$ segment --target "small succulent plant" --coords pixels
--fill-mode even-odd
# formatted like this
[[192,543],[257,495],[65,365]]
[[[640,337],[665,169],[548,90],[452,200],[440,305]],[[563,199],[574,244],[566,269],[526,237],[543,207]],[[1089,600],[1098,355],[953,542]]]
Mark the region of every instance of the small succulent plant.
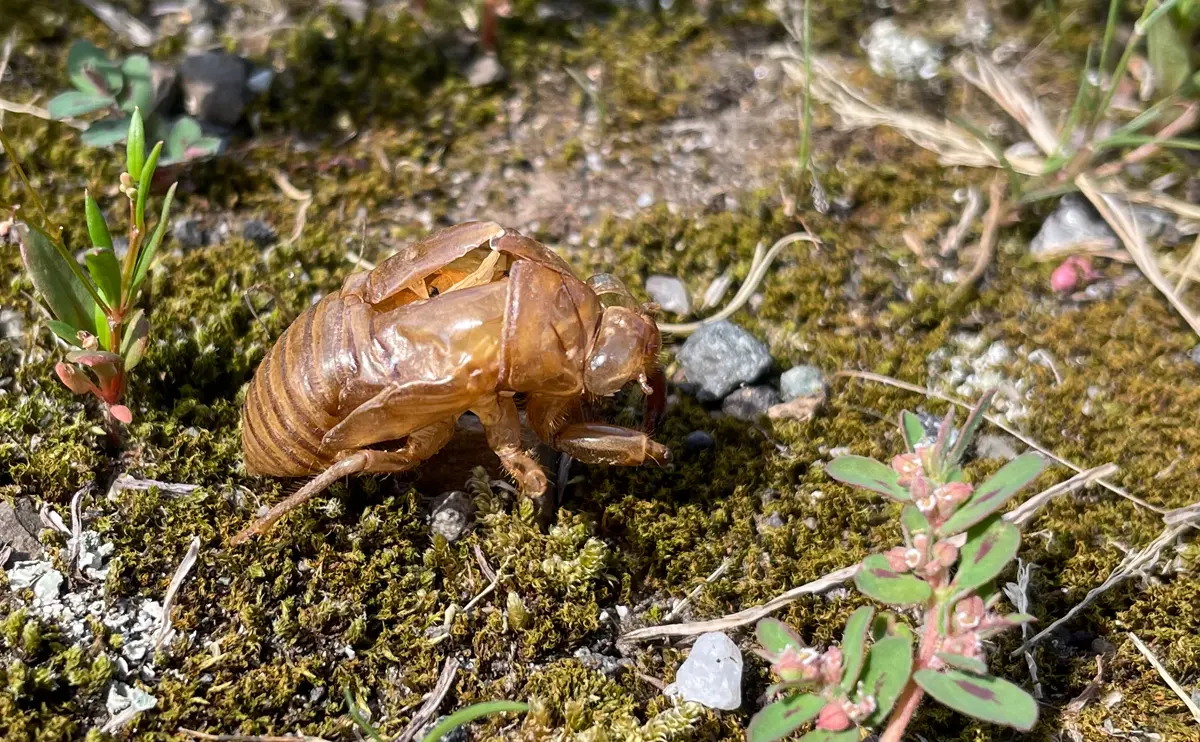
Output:
[[1041,473],[1045,462],[1036,454],[1019,455],[978,487],[967,482],[960,464],[993,396],[987,392],[956,436],[952,433],[953,410],[946,416],[935,439],[927,436],[919,417],[905,411],[900,424],[909,451],[892,459],[891,466],[860,456],[841,456],[830,463],[826,472],[836,480],[885,495],[903,504],[900,519],[905,544],[865,558],[855,575],[856,588],[868,598],[918,614],[920,623],[914,630],[896,614],[862,606],[848,618],[841,644],[821,651],[807,646],[795,632],[776,619],[763,619],[756,628],[760,651],[780,680],[768,693],[781,696],[753,717],[747,733],[749,742],[768,742],[785,738],[813,721],[815,727],[802,738],[803,742],[857,742],[861,728],[883,728],[880,742],[898,742],[925,694],[960,713],[1027,732],[1036,724],[1038,709],[1035,699],[1011,682],[989,675],[983,642],[995,634],[1034,620],[1029,614],[999,614],[995,609],[1001,594],[992,583],[1016,556],[1021,539],[1018,528],[1003,519],[998,511]]
[[171,186],[164,199],[158,224],[150,232],[145,216],[151,182],[164,145],[159,141],[147,155],[145,148],[145,132],[139,108],[134,108],[127,127],[126,170],[120,177],[120,191],[129,204],[130,222],[128,249],[119,257],[102,211],[90,192],[84,192],[84,216],[91,246],[84,254],[85,271],[62,240],[61,231],[50,222],[6,138],[3,143],[41,215],[41,224],[19,223],[12,229],[20,243],[23,263],[35,288],[54,318],[48,322],[50,329],[72,349],[54,369],[63,384],[76,394],[91,394],[101,401],[111,418],[127,424],[133,415],[122,402],[129,373],[143,357],[149,338],[149,324],[143,310],[136,307],[141,288],[164,237],[175,186]]
[[61,120],[104,111],[109,115],[91,122],[80,138],[88,146],[106,148],[126,140],[134,110],[143,112],[143,128],[152,138],[165,142],[159,165],[164,166],[188,161],[219,153],[224,145],[224,139],[205,135],[197,119],[184,116],[169,122],[157,112],[166,97],[172,81],[172,73],[155,67],[146,55],[136,54],[114,62],[99,48],[87,41],[79,40],[72,45],[67,58],[68,75],[74,89],[59,94],[48,102],[48,110],[52,118]]

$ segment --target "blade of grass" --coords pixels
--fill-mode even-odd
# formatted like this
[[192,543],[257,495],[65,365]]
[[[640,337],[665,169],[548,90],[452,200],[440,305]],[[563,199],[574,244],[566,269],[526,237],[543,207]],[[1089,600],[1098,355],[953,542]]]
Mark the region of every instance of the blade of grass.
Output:
[[451,714],[431,729],[429,733],[424,736],[423,742],[437,742],[450,732],[457,728],[486,715],[505,712],[523,712],[528,710],[528,705],[520,702],[504,701],[492,701],[475,704],[464,708]]
[[1086,139],[1090,141],[1094,136],[1095,130],[1106,113],[1118,86],[1119,81],[1123,79],[1130,60],[1138,44],[1145,35],[1145,30],[1150,24],[1150,18],[1156,20],[1162,16],[1160,12],[1174,4],[1177,0],[1170,0],[1155,11],[1153,2],[1148,2],[1141,16],[1137,22],[1114,71],[1107,89],[1100,105],[1093,114]]
[[384,742],[381,737],[378,731],[362,714],[358,707],[357,702],[349,686],[344,687],[345,698],[350,716],[357,726],[368,736],[375,742]]
[[1119,14],[1120,0],[1110,0],[1101,49],[1101,53],[1099,69],[1102,74],[1106,70],[1109,53],[1115,33],[1117,19]]
[[1114,130],[1111,136],[1122,136],[1136,133],[1147,126],[1155,122],[1165,111],[1171,105],[1178,102],[1173,94],[1156,103],[1141,113],[1129,122]]
[[1014,198],[1020,198],[1022,191],[1019,176],[1007,158],[1002,148],[984,132],[972,123],[955,117],[947,117],[950,121],[966,130],[992,151],[1007,175]]
[[800,150],[801,172],[807,171],[810,166],[811,150],[812,111],[811,100],[812,62],[810,8],[809,0],[804,0],[803,7],[803,46],[805,78],[803,96],[803,128],[801,132]]
[[1093,146],[1097,151],[1114,148],[1129,146],[1139,146],[1144,144],[1153,143],[1160,147],[1200,151],[1200,140],[1171,138],[1165,139],[1159,139],[1153,136],[1143,135],[1133,135],[1120,137],[1113,136],[1103,140]]
[[1077,95],[1060,134],[1057,146],[1051,157],[1047,160],[1045,174],[1049,174],[1055,172],[1070,159],[1064,153],[1064,148],[1071,136],[1078,122],[1087,100],[1093,87],[1089,80],[1089,72],[1091,68],[1094,48],[1089,45]]

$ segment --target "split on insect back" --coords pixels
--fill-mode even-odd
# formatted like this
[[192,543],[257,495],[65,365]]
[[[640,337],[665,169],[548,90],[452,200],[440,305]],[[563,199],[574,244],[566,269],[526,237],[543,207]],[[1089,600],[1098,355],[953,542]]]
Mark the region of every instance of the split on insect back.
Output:
[[20,243],[23,264],[38,294],[53,317],[47,323],[52,332],[70,348],[55,370],[62,383],[76,394],[90,394],[102,402],[109,422],[131,423],[133,414],[123,402],[129,373],[141,360],[149,339],[150,324],[143,310],[136,307],[144,282],[165,235],[175,184],[171,185],[164,198],[159,219],[151,232],[146,221],[148,199],[163,143],[159,141],[147,154],[142,114],[135,107],[126,136],[126,168],[119,178],[119,192],[128,205],[129,243],[123,255],[117,254],[103,210],[88,191],[84,191],[84,216],[91,248],[85,252],[85,271],[63,241],[61,228],[53,224],[21,167],[14,149],[0,129],[0,139],[36,210],[37,223],[13,219],[6,232]]
[[[297,318],[266,354],[250,385],[243,409],[243,453],[249,474],[313,479],[232,539],[236,545],[268,530],[278,519],[346,475],[407,471],[435,454],[452,439],[458,418],[469,411],[480,419],[490,447],[527,496],[542,497],[549,483],[543,469],[521,446],[521,421],[514,395],[525,395],[526,420],[538,437],[554,448],[584,462],[629,466],[669,461],[669,450],[649,436],[665,404],[665,377],[659,364],[661,337],[655,321],[656,305],[639,305],[617,278],[604,273],[582,282],[559,256],[538,242],[492,222],[469,222],[445,229],[399,252],[372,270],[349,275],[341,287]],[[633,382],[639,385],[647,397],[644,431],[584,419],[584,401],[611,396]]]

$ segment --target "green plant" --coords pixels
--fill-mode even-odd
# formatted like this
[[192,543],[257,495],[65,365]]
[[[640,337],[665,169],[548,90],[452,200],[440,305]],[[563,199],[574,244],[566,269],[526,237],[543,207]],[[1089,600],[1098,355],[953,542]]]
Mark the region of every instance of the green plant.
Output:
[[903,504],[900,517],[905,544],[865,559],[854,576],[858,591],[884,604],[918,609],[922,622],[913,630],[895,614],[861,606],[848,619],[841,644],[820,652],[805,645],[794,631],[775,619],[764,619],[756,626],[761,652],[781,680],[768,691],[784,696],[761,710],[752,720],[747,733],[750,742],[767,742],[784,738],[813,720],[816,727],[803,737],[804,742],[855,742],[862,727],[884,727],[880,742],[898,742],[925,694],[950,708],[979,719],[1027,731],[1037,723],[1038,707],[1033,698],[1013,683],[989,675],[982,641],[997,633],[1033,620],[1026,614],[1003,615],[993,610],[1002,595],[992,584],[1017,554],[1021,538],[1017,527],[1002,519],[998,510],[1041,473],[1044,463],[1036,453],[1019,456],[976,488],[967,482],[960,464],[993,395],[986,393],[957,434],[952,432],[953,410],[947,415],[936,438],[930,441],[916,415],[906,412],[901,416],[901,429],[909,450],[887,465],[868,458],[844,455],[831,462],[826,473],[839,481],[883,494]]
[[[1147,29],[1147,42],[1148,60],[1153,71],[1158,94],[1162,96],[1169,95],[1180,89],[1190,79],[1192,89],[1200,87],[1200,72],[1197,68],[1196,55],[1193,51],[1196,33],[1200,28],[1200,0],[1179,0],[1162,5],[1166,10],[1165,17]],[[1157,4],[1152,0],[1146,6],[1153,11]]]
[[125,141],[135,111],[142,111],[144,129],[152,139],[162,139],[165,143],[160,165],[174,164],[218,153],[225,143],[221,138],[205,136],[197,120],[184,116],[169,124],[157,111],[158,102],[166,98],[165,88],[172,83],[169,75],[156,76],[149,58],[142,54],[134,54],[118,62],[110,60],[102,50],[87,41],[79,40],[72,45],[67,58],[68,76],[74,89],[59,94],[49,101],[47,109],[53,119],[60,120],[105,111],[109,115],[90,123],[81,136],[83,142],[91,147],[105,148]]
[[35,288],[54,318],[48,321],[50,329],[72,349],[54,369],[64,385],[77,394],[91,394],[101,400],[112,419],[128,424],[133,415],[121,402],[127,386],[127,375],[143,357],[149,338],[149,324],[143,310],[136,308],[141,288],[164,237],[175,186],[171,186],[164,199],[158,223],[150,234],[145,218],[150,186],[164,144],[159,141],[147,155],[141,111],[135,107],[128,125],[125,172],[120,175],[120,191],[128,199],[130,219],[128,246],[123,257],[117,255],[107,222],[96,200],[86,190],[84,196],[84,218],[92,247],[85,252],[86,272],[63,242],[60,229],[51,222],[2,131],[3,145],[42,218],[38,225],[23,222],[16,225],[24,266]]
[[[528,704],[509,701],[491,701],[474,704],[457,711],[444,718],[430,729],[422,738],[422,742],[437,742],[456,729],[485,716],[498,713],[528,711]],[[384,742],[381,734],[362,713],[352,691],[347,687],[344,692],[349,713],[353,721],[366,736],[375,742]]]

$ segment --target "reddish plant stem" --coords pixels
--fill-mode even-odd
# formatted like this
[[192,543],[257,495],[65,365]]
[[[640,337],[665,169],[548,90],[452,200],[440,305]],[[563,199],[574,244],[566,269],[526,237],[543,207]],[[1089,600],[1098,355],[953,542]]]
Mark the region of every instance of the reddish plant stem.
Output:
[[[898,700],[886,727],[878,742],[901,742],[907,726],[923,698],[924,690],[910,677]],[[927,610],[925,618],[925,630],[922,636],[913,672],[926,668],[936,652],[941,638],[938,629],[938,606],[936,602]]]

